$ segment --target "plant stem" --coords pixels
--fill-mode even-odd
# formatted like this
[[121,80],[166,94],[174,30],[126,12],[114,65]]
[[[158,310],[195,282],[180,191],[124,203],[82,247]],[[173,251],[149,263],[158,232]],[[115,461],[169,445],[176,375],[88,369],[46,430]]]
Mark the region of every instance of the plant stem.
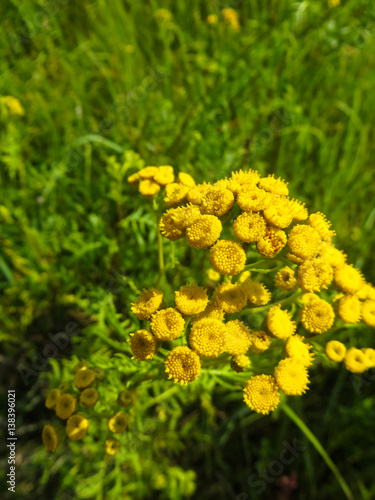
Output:
[[331,470],[335,476],[341,487],[345,495],[348,500],[354,500],[353,495],[348,485],[342,476],[340,472],[322,445],[302,420],[287,404],[283,404],[281,408],[288,416],[300,429],[309,440],[322,457],[327,465]]
[[303,292],[302,290],[298,290],[288,297],[277,302],[268,304],[263,306],[243,309],[239,314],[239,317],[244,316],[251,313],[256,313],[261,312],[267,310],[275,305],[279,304],[283,306],[289,305],[289,304],[294,302]]

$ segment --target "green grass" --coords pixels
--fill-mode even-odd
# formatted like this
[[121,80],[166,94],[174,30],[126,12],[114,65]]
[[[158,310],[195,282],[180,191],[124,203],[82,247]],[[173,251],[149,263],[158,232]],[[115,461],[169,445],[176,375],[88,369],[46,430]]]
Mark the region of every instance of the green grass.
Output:
[[[122,331],[115,314],[127,315],[129,302],[136,297],[136,290],[155,283],[156,234],[152,212],[126,183],[127,172],[115,169],[111,155],[120,160],[124,151],[133,150],[138,156],[127,153],[126,165],[131,173],[143,162],[147,165],[170,164],[199,180],[215,181],[240,168],[252,168],[286,178],[293,197],[304,200],[310,210],[324,212],[337,230],[337,244],[370,281],[375,282],[375,143],[374,139],[375,77],[375,12],[368,1],[349,0],[332,9],[322,0],[298,2],[283,0],[266,3],[253,0],[231,2],[238,12],[242,31],[235,33],[221,20],[222,2],[194,0],[189,2],[104,0],[15,2],[7,0],[0,7],[0,96],[11,95],[19,99],[25,111],[24,116],[0,116],[0,166],[1,170],[0,233],[0,339],[10,363],[25,367],[46,344],[48,332],[60,332],[71,318],[85,326],[102,313],[108,332]],[[314,374],[312,390],[297,409],[322,443],[355,493],[355,498],[371,499],[374,495],[369,441],[374,414],[373,381],[363,386],[358,396],[348,376],[321,369]],[[172,455],[178,466],[198,472],[199,498],[235,498],[247,486],[243,471],[262,467],[280,453],[283,439],[300,437],[284,417],[242,425],[243,412],[221,392],[214,396],[214,406],[226,405],[228,420],[218,421],[216,429],[209,428],[209,417],[203,430],[208,450],[197,447],[194,452]],[[332,498],[340,489],[314,449],[309,449],[293,467],[299,472],[300,498]],[[19,385],[20,417],[32,450],[39,446],[41,421],[47,418],[40,392],[46,390],[44,383],[33,378],[34,389]],[[23,488],[38,481],[41,465],[22,468]],[[172,22],[162,24],[154,14],[160,7],[172,11]],[[205,19],[210,14],[219,14],[219,23],[210,26]],[[186,268],[198,269],[191,253],[185,259]],[[76,344],[73,352],[84,357],[86,344]],[[227,435],[218,453],[217,438]],[[274,482],[265,493],[272,499]],[[198,432],[191,439],[199,444]],[[255,443],[248,450],[242,443]],[[181,438],[188,446],[187,432]],[[364,332],[369,345],[372,335]],[[183,280],[189,270],[181,270]]]

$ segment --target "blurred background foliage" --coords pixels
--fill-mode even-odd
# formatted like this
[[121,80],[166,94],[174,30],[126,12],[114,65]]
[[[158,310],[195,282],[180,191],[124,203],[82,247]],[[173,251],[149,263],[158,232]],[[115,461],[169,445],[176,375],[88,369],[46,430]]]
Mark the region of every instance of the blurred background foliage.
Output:
[[[333,476],[294,424],[281,414],[263,418],[252,416],[235,391],[233,396],[213,379],[202,381],[197,389],[185,389],[167,399],[167,410],[155,403],[136,417],[132,434],[142,445],[131,444],[109,464],[103,457],[102,443],[93,441],[49,456],[41,447],[40,431],[50,416],[43,403],[48,386],[45,373],[58,385],[77,359],[90,358],[91,363],[119,373],[112,383],[124,384],[113,342],[120,343],[136,325],[128,309],[140,289],[154,285],[157,277],[156,232],[153,210],[126,182],[126,176],[144,165],[172,164],[176,170],[190,173],[198,181],[215,181],[240,168],[256,168],[263,174],[274,173],[287,179],[292,195],[306,202],[308,209],[324,211],[337,231],[337,244],[370,281],[375,282],[375,140],[375,8],[370,0],[324,1],[192,0],[188,2],[106,0],[26,0],[21,3],[7,0],[0,4],[0,156],[1,178],[0,217],[0,330],[2,379],[17,389],[18,469],[16,498],[116,498],[273,498],[328,499],[342,494]],[[374,377],[354,378],[344,371],[317,366],[308,395],[293,401],[294,407],[321,440],[353,490],[355,498],[374,499]],[[281,454],[283,442],[295,439],[307,448],[296,461],[267,483],[264,491],[248,484],[248,477],[263,470]],[[48,343],[71,322],[80,330],[73,343],[58,352],[58,359],[76,356],[61,374],[50,369]],[[179,249],[170,265],[170,283],[182,284],[189,276],[199,276],[203,265],[192,251]],[[172,385],[161,382],[143,390],[143,398],[155,398]],[[240,27],[234,30],[222,17],[223,8],[236,9]],[[152,432],[142,429],[142,418],[152,419]],[[1,407],[5,408],[5,391],[1,392]],[[161,410],[167,417],[155,418]]]

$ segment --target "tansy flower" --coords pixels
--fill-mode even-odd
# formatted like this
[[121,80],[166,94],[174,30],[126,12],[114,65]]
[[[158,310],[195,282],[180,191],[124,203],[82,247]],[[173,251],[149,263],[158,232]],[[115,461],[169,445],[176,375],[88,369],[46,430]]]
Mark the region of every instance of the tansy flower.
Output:
[[328,330],[332,327],[334,321],[335,315],[332,306],[327,302],[319,298],[315,300],[311,300],[302,307],[300,314],[301,322],[305,329],[312,333],[322,333]]
[[367,360],[365,354],[360,350],[356,348],[352,347],[346,351],[344,360],[345,366],[347,370],[353,373],[361,373],[367,370],[368,366],[367,365]]
[[232,276],[241,272],[244,268],[246,261],[246,254],[240,243],[230,240],[220,240],[211,248],[209,261],[214,269],[221,274],[224,274]]
[[254,189],[256,185],[259,180],[259,173],[253,170],[250,170],[245,172],[240,169],[239,171],[233,171],[229,180],[228,179],[227,188],[232,191],[234,195],[238,195],[240,191]]
[[317,254],[321,238],[318,232],[312,227],[308,225],[298,225],[293,227],[289,234],[288,245],[291,252],[298,257],[302,259],[311,259]]
[[199,377],[201,370],[201,364],[199,356],[187,346],[178,346],[171,350],[167,356],[165,362],[165,371],[168,375],[168,379],[173,379],[176,383],[180,383],[182,385],[187,384],[195,380]]
[[190,188],[195,186],[195,181],[192,176],[186,173],[180,172],[178,175],[178,182]]
[[304,293],[300,299],[303,303],[304,304],[306,304],[312,301],[313,300],[320,300],[320,297],[317,295],[313,293]]
[[120,448],[120,443],[118,440],[112,439],[110,439],[105,441],[105,453],[110,456],[114,456],[115,455],[119,452]]
[[208,303],[208,297],[205,289],[202,288],[195,284],[189,285],[181,286],[179,290],[175,292],[175,300],[177,308],[184,314],[189,316],[194,315],[200,313],[204,311]]
[[55,451],[59,443],[59,438],[55,426],[51,425],[47,424],[49,425],[45,425],[43,429],[42,436],[43,443],[47,450],[53,452]]
[[337,362],[341,362],[345,357],[346,353],[346,349],[345,345],[338,341],[334,340],[332,340],[327,343],[325,347],[325,352],[328,358],[332,361]]
[[80,440],[86,435],[89,425],[88,420],[84,417],[78,414],[75,414],[70,417],[67,422],[66,429],[66,433],[68,437],[74,441]]
[[280,400],[280,393],[274,378],[268,375],[258,375],[251,378],[246,384],[244,391],[244,400],[247,406],[258,413],[267,414],[276,409]]
[[201,213],[198,207],[191,204],[187,204],[186,206],[178,207],[171,209],[166,213],[171,212],[171,218],[172,222],[176,228],[184,232],[184,231],[196,221],[201,218]]
[[270,332],[276,337],[280,339],[286,339],[295,333],[296,327],[295,322],[291,319],[290,314],[285,310],[281,310],[281,305],[279,304],[272,307],[269,311],[267,317],[267,327]]
[[178,205],[184,202],[189,189],[188,187],[182,184],[175,183],[171,183],[166,186],[166,196],[164,199],[167,207],[170,207]]
[[93,383],[95,379],[95,374],[93,370],[89,369],[82,369],[77,372],[74,377],[73,381],[75,386],[79,389],[83,389],[87,387]]
[[262,257],[269,258],[273,258],[283,249],[287,242],[287,238],[285,233],[283,230],[272,227],[268,227],[265,234],[262,238],[258,240],[256,244],[257,250]]
[[248,278],[251,278],[251,273],[249,270],[245,270],[238,279],[237,281],[239,284],[243,284]]
[[305,204],[299,201],[294,199],[290,199],[289,202],[289,208],[293,216],[293,219],[300,222],[306,220],[308,217],[308,211],[305,206]]
[[362,350],[366,358],[367,367],[370,368],[371,368],[375,367],[375,349],[370,348],[366,348]]
[[261,331],[256,331],[251,333],[251,337],[252,343],[250,348],[253,353],[260,354],[264,352],[264,351],[268,349],[271,343],[271,337],[264,332],[265,331],[259,330]]
[[99,399],[99,395],[97,390],[94,388],[87,388],[81,393],[80,397],[80,401],[84,406],[89,407],[93,407],[97,403]]
[[65,394],[59,398],[56,404],[55,409],[56,414],[59,418],[64,419],[64,420],[69,418],[75,411],[76,410],[77,402],[76,398],[74,397],[70,394]]
[[275,369],[274,376],[278,387],[287,395],[294,396],[303,394],[308,388],[309,381],[308,372],[305,366],[297,362],[295,358],[288,358],[281,360]]
[[209,302],[206,307],[204,311],[200,313],[193,318],[193,323],[195,323],[200,320],[209,318],[216,319],[220,321],[223,321],[225,313],[224,313],[223,309],[219,305],[212,302]]
[[60,389],[54,389],[50,391],[46,399],[45,406],[49,409],[55,409],[58,400],[61,396],[61,392]]
[[155,355],[157,344],[158,343],[157,338],[152,335],[152,333],[147,330],[139,330],[136,332],[130,334],[130,347],[133,354],[133,358],[139,361],[147,361],[153,358]]
[[214,25],[212,24],[217,24],[218,20],[218,16],[214,14],[211,14],[207,16],[207,20],[208,24]]
[[312,346],[303,342],[304,338],[298,335],[294,335],[289,338],[285,346],[285,351],[288,357],[293,358],[299,363],[306,367],[312,365],[314,358],[314,354],[309,352],[311,348],[312,350]]
[[280,178],[275,179],[274,175],[269,175],[265,178],[260,178],[258,185],[260,188],[277,195],[284,196],[288,196],[289,192],[287,185],[288,183]]
[[360,300],[364,300],[368,299],[375,300],[375,293],[373,293],[373,289],[372,285],[368,283],[364,283],[355,294]]
[[176,226],[176,220],[175,215],[179,207],[177,208],[173,208],[167,211],[161,218],[159,222],[159,227],[161,232],[165,237],[171,241],[176,241],[184,236],[184,232]]
[[179,337],[183,333],[185,322],[182,316],[179,311],[173,308],[169,308],[162,310],[158,311],[152,316],[151,323],[151,327],[152,331],[157,339],[162,340],[167,340],[172,341]]
[[285,291],[294,289],[297,285],[297,280],[295,276],[295,272],[289,267],[285,265],[275,276],[275,286],[281,290]]
[[238,14],[234,9],[230,8],[226,8],[222,10],[222,12],[223,18],[225,23],[231,26],[231,27],[235,32],[239,32],[240,30],[240,26],[238,18]]
[[231,368],[238,373],[243,372],[247,369],[249,368],[251,363],[249,357],[244,354],[234,355],[233,357],[230,364]]
[[154,176],[154,181],[163,186],[169,185],[170,184],[174,182],[174,176],[173,167],[171,166],[160,166],[159,168],[158,166],[158,171]]
[[221,274],[216,271],[210,268],[211,269],[206,270],[206,272],[207,276],[210,281],[214,281],[215,282],[220,280]]
[[141,194],[147,198],[151,198],[157,195],[160,190],[160,187],[158,183],[157,183],[153,180],[147,179],[143,179],[139,184],[138,189]]
[[125,389],[119,393],[117,400],[118,404],[123,407],[127,407],[131,405],[133,401],[133,395],[131,391]]
[[197,352],[197,354],[204,357],[213,358],[217,357],[225,351],[225,344],[226,328],[224,324],[217,320],[213,319],[203,319],[193,325],[189,339],[190,344],[193,350]]
[[128,179],[127,179],[129,184],[133,185],[137,184],[140,180],[140,176],[139,176],[138,172],[136,172],[128,177]]
[[332,282],[333,276],[333,268],[321,258],[307,259],[298,267],[298,276],[301,288],[306,292],[317,292],[328,287],[328,285]]
[[155,175],[158,171],[158,168],[154,166],[149,166],[142,169],[138,172],[139,177],[142,179],[153,179]]
[[364,322],[369,326],[375,328],[375,300],[367,300],[363,303],[362,308],[362,317]]
[[245,295],[247,300],[250,304],[259,306],[267,304],[271,298],[271,293],[267,289],[263,283],[256,282],[251,280],[251,278],[247,278],[244,282],[241,287]]
[[239,239],[245,242],[253,242],[257,241],[265,235],[267,225],[265,220],[262,215],[256,212],[245,212],[238,216],[233,225],[234,233]]
[[213,296],[213,302],[215,306],[224,310],[224,312],[231,314],[241,311],[245,307],[247,299],[242,289],[238,284],[226,283],[222,283],[216,287]]
[[319,247],[319,256],[331,266],[331,267],[336,268],[342,267],[346,261],[346,255],[341,251],[337,249],[333,246],[323,241]]
[[356,323],[360,321],[361,317],[361,304],[358,297],[354,295],[346,295],[339,300],[338,307],[338,313],[341,319],[347,323]]
[[149,319],[153,313],[157,311],[161,305],[163,300],[163,292],[154,288],[146,290],[145,288],[139,297],[136,302],[131,304],[131,308],[132,312],[136,315],[138,319]]
[[206,214],[215,215],[218,217],[220,217],[227,213],[232,207],[234,203],[234,196],[232,192],[227,189],[223,189],[215,187],[210,187],[201,201],[201,210],[202,214]]
[[279,228],[286,228],[292,223],[293,219],[293,213],[290,209],[289,203],[289,199],[285,197],[275,195],[271,197],[271,201],[268,207],[264,211],[264,217],[268,223]]
[[286,258],[295,264],[299,264],[303,262],[303,259],[294,255],[290,253],[287,253],[286,256]]
[[123,433],[126,428],[128,424],[128,420],[126,415],[123,412],[119,412],[110,418],[108,422],[108,426],[109,430],[113,433]]
[[191,226],[187,228],[186,233],[186,240],[189,245],[197,249],[208,248],[216,242],[220,236],[222,229],[222,223],[216,216],[212,215],[203,215],[200,219],[196,220]]
[[262,189],[255,187],[250,189],[244,187],[239,193],[236,201],[242,210],[246,212],[257,212],[265,209],[269,206],[271,198],[269,196],[267,192]]
[[326,218],[324,214],[320,212],[315,213],[310,215],[307,221],[307,223],[313,227],[319,234],[324,241],[330,241],[331,237],[335,236],[335,231],[330,230],[331,224]]
[[236,355],[245,354],[248,350],[250,346],[252,341],[249,329],[244,323],[238,320],[233,320],[226,323],[225,346],[225,352],[232,355]]
[[7,110],[10,114],[22,116],[24,115],[24,110],[19,100],[16,98],[12,96],[4,96],[0,97],[0,102],[4,103],[6,107],[6,112]]
[[203,198],[208,190],[211,186],[205,182],[204,183],[197,185],[189,190],[187,194],[187,200],[193,204],[196,205],[200,205],[202,201]]
[[352,265],[344,264],[344,265],[336,269],[334,275],[334,280],[338,287],[340,287],[344,292],[352,294],[356,292],[361,288],[364,283],[364,279],[360,271],[354,268]]

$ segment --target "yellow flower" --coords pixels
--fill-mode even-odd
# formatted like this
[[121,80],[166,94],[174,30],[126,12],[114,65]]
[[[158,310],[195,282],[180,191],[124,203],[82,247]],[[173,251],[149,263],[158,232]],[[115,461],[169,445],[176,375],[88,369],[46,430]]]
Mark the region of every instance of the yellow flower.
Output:
[[246,212],[258,212],[265,209],[269,206],[271,199],[268,193],[262,189],[255,187],[249,188],[243,188],[239,193],[236,201],[242,210]]
[[244,391],[244,400],[247,406],[258,413],[267,414],[276,409],[280,401],[280,394],[274,378],[268,375],[258,375],[251,378],[246,384]]
[[176,226],[175,219],[176,212],[180,207],[176,208],[173,208],[167,211],[160,220],[159,223],[160,232],[168,239],[171,241],[176,241],[184,236],[184,232]]
[[249,357],[244,354],[238,354],[240,355],[235,355],[231,360],[231,368],[238,373],[243,372],[247,369],[249,368],[251,363]]
[[267,317],[267,327],[270,332],[276,337],[280,339],[286,339],[295,333],[296,328],[296,324],[291,318],[290,313],[285,310],[281,310],[281,305],[279,304],[272,307],[269,311]]
[[73,373],[77,373],[79,370],[83,369],[87,369],[89,365],[88,366],[88,362],[86,360],[82,360],[73,367]]
[[341,251],[326,242],[322,242],[319,248],[319,256],[331,266],[331,267],[336,268],[342,267],[346,261],[346,255]]
[[298,276],[301,288],[306,292],[317,292],[327,288],[332,281],[333,277],[333,268],[321,258],[307,259],[298,267]]
[[249,329],[244,323],[238,320],[234,320],[226,323],[225,348],[225,352],[232,355],[237,355],[244,354],[248,351],[251,344],[252,340]]
[[174,182],[174,171],[172,166],[160,166],[159,168],[158,166],[158,171],[154,176],[154,181],[158,183],[159,185],[164,186],[168,185]]
[[304,338],[298,335],[294,335],[289,338],[285,346],[285,351],[288,357],[296,359],[296,361],[306,367],[312,365],[314,358],[314,354],[309,352],[311,348],[312,350],[312,345],[303,342]]
[[292,223],[293,219],[293,212],[290,208],[290,203],[289,198],[277,195],[273,195],[271,198],[271,201],[269,205],[264,211],[264,216],[268,223],[279,228],[286,228]]
[[247,300],[250,304],[259,306],[267,304],[271,298],[271,293],[267,289],[263,283],[256,282],[251,280],[251,278],[247,278],[244,282],[241,287],[245,295]]
[[165,371],[168,375],[168,379],[173,379],[176,383],[180,383],[182,385],[187,384],[195,380],[199,377],[201,369],[201,364],[199,356],[187,346],[178,346],[171,350],[167,356],[165,362]]
[[191,226],[187,228],[186,233],[186,240],[189,245],[196,249],[208,248],[216,242],[220,236],[222,229],[222,223],[216,216],[212,215],[203,215],[200,219],[196,220]]
[[188,187],[194,187],[196,183],[192,176],[186,173],[180,172],[178,175],[178,182]]
[[218,16],[214,14],[210,14],[209,16],[208,14],[207,20],[208,24],[214,25],[212,24],[217,24],[218,20]]
[[321,241],[321,238],[318,232],[312,227],[308,225],[297,225],[293,227],[289,234],[288,245],[291,252],[298,257],[302,259],[310,259],[314,257],[318,252],[319,245]]
[[166,196],[164,199],[167,207],[175,206],[181,204],[186,200],[186,196],[189,190],[188,187],[182,184],[175,183],[171,183],[166,186]]
[[54,452],[59,444],[59,438],[55,426],[49,424],[44,426],[42,434],[42,438],[44,446],[45,446],[48,451]]
[[287,266],[284,266],[275,276],[275,286],[281,290],[285,291],[294,289],[297,285],[297,279],[296,279],[294,270]]
[[17,115],[21,116],[24,115],[24,110],[19,100],[16,98],[12,96],[2,96],[0,99],[5,105],[7,109],[10,114]]
[[160,307],[162,303],[163,299],[163,292],[154,288],[151,288],[147,290],[145,288],[139,297],[136,302],[131,304],[131,308],[132,312],[136,315],[138,319],[149,319],[153,313],[157,311]]
[[208,190],[211,186],[205,182],[201,184],[199,184],[189,190],[187,194],[187,200],[193,204],[196,205],[200,205],[202,201],[203,198]]
[[229,180],[228,179],[227,188],[233,192],[233,194],[237,195],[243,190],[248,190],[256,188],[256,184],[258,183],[260,177],[258,171],[250,170],[245,172],[241,170],[233,171]]
[[283,249],[287,242],[287,238],[285,233],[283,230],[271,227],[267,227],[265,235],[257,241],[256,246],[258,251],[260,255],[266,258],[273,258]]
[[360,321],[361,317],[361,304],[358,297],[354,295],[346,295],[339,300],[338,309],[338,313],[341,319],[347,323],[356,323]]
[[97,390],[94,388],[87,388],[81,393],[80,397],[80,401],[84,406],[89,407],[93,407],[97,403],[99,399],[99,395]]
[[367,300],[363,303],[362,308],[362,313],[363,321],[369,326],[375,328],[375,300]]
[[222,10],[222,12],[223,18],[225,23],[231,26],[231,27],[235,32],[239,32],[241,30],[238,18],[238,14],[234,9],[230,8],[226,8]]
[[189,316],[194,315],[200,313],[204,311],[208,303],[208,297],[205,289],[202,288],[195,284],[189,285],[181,286],[179,290],[175,292],[175,300],[177,308],[184,314]]
[[105,441],[105,453],[110,456],[113,456],[117,454],[120,450],[120,442],[114,439],[110,439]]
[[139,177],[142,179],[153,179],[154,177],[158,172],[158,168],[154,166],[149,166],[142,169],[138,172]]
[[375,290],[373,286],[369,283],[364,283],[361,287],[355,294],[361,300],[367,300],[365,299],[375,300]]
[[309,379],[308,372],[305,366],[297,362],[295,358],[288,358],[281,360],[275,369],[274,376],[278,387],[287,395],[294,396],[301,395],[308,390]]
[[233,193],[229,190],[215,187],[210,187],[207,191],[201,202],[201,210],[202,214],[217,215],[215,216],[220,217],[227,213],[232,207],[234,203],[234,197]]
[[126,415],[121,412],[119,412],[110,418],[108,422],[108,426],[109,430],[113,433],[120,433],[124,432],[128,424],[128,420]]
[[61,392],[60,389],[54,389],[50,391],[46,399],[45,406],[49,409],[55,409],[58,400],[61,396]]
[[157,345],[157,340],[155,336],[150,332],[144,329],[142,329],[130,334],[130,344],[133,356],[137,361],[144,361],[153,359],[156,351]]
[[162,310],[158,311],[152,316],[151,323],[151,327],[152,331],[157,339],[162,340],[167,340],[172,341],[179,337],[184,331],[185,322],[182,316],[178,310],[173,308],[169,308]]
[[123,407],[127,407],[131,405],[133,401],[133,395],[131,391],[127,390],[124,390],[120,392],[117,399],[118,404]]
[[361,373],[367,370],[368,366],[367,367],[367,363],[366,355],[360,350],[356,348],[352,347],[346,351],[344,360],[345,366],[347,370],[353,373]]
[[247,299],[242,289],[238,284],[226,283],[222,283],[216,287],[213,296],[213,302],[216,307],[224,310],[224,312],[231,314],[241,311],[245,307]]
[[256,212],[245,212],[238,216],[233,225],[234,233],[239,239],[245,242],[253,242],[257,241],[265,236],[267,226],[265,220],[262,215]]
[[127,179],[129,184],[133,185],[137,184],[140,180],[140,176],[139,176],[138,172],[136,172],[128,177],[128,179]]
[[261,330],[259,331],[252,332],[251,337],[252,341],[251,348],[250,348],[253,353],[260,354],[264,352],[264,351],[268,349],[271,343],[271,337],[265,332]]
[[330,230],[331,224],[326,218],[324,214],[320,212],[316,212],[318,213],[310,214],[307,223],[313,227],[319,234],[324,241],[330,241],[331,237],[335,236],[335,231]]
[[79,389],[83,389],[87,387],[92,384],[95,380],[95,374],[93,370],[89,369],[82,369],[77,372],[74,377],[74,385]]
[[75,412],[77,404],[77,401],[75,397],[74,397],[70,394],[65,394],[59,398],[56,405],[55,410],[57,416],[62,419],[67,419]]
[[364,283],[364,279],[360,271],[354,268],[352,265],[345,264],[339,268],[335,269],[334,280],[335,282],[344,292],[352,294],[358,291],[362,287]]
[[151,198],[157,195],[160,190],[160,186],[153,180],[147,179],[143,179],[139,184],[138,189],[141,194],[145,197],[147,198]]
[[207,319],[203,319],[195,323],[192,328],[189,339],[190,344],[193,350],[197,352],[197,354],[204,357],[213,358],[217,357],[225,351],[225,343],[226,329],[225,325],[218,320],[209,318]]
[[248,278],[251,278],[251,273],[249,270],[245,270],[238,279],[237,281],[239,284],[243,284]]
[[300,258],[290,253],[287,253],[286,256],[286,258],[295,264],[299,264],[303,262],[303,259]]
[[327,342],[325,349],[325,352],[328,358],[332,361],[337,362],[341,362],[345,357],[346,353],[346,349],[345,345],[338,341],[334,340]]
[[218,305],[214,304],[213,302],[209,302],[206,307],[204,311],[200,313],[193,318],[193,323],[195,323],[201,320],[201,319],[205,319],[209,318],[216,319],[220,321],[223,321],[224,317],[224,312],[222,308]]
[[66,427],[66,433],[69,438],[74,441],[80,440],[86,435],[89,425],[88,420],[84,417],[78,414],[75,414],[68,419]]
[[275,179],[274,175],[269,175],[265,178],[260,179],[258,186],[266,191],[277,195],[284,196],[288,196],[289,192],[287,185],[288,183],[280,178]]
[[367,366],[368,368],[372,368],[375,367],[375,349],[371,348],[366,348],[362,350],[366,358]]
[[232,240],[220,240],[210,249],[210,263],[215,270],[221,274],[224,274],[232,276],[238,274],[244,269],[246,261],[246,254],[241,245],[241,244]]
[[206,272],[207,276],[210,281],[214,281],[215,282],[220,280],[221,274],[216,271],[210,268],[211,269],[206,270]]
[[294,199],[290,199],[289,202],[289,208],[293,215],[293,219],[300,222],[306,220],[308,217],[308,211],[306,208],[304,203]]
[[305,329],[312,333],[322,333],[328,330],[332,327],[334,321],[335,315],[332,306],[327,302],[317,297],[316,299],[311,300],[302,307],[300,314],[301,322]]

